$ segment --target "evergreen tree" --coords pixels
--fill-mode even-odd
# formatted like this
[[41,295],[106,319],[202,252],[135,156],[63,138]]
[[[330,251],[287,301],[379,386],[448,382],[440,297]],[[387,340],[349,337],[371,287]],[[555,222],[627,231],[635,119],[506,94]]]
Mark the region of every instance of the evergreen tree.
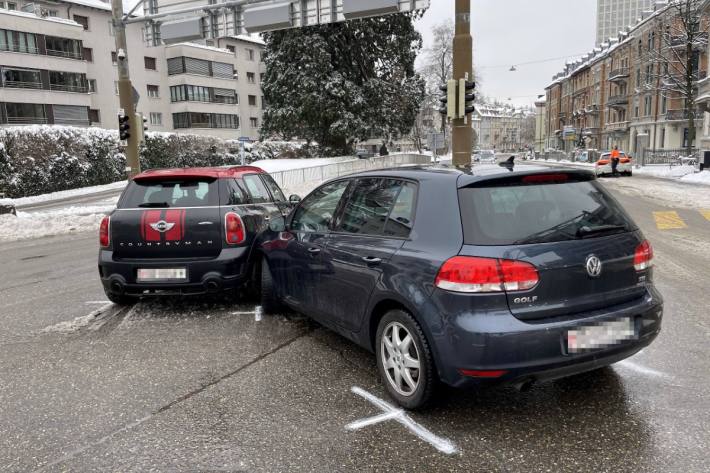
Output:
[[349,154],[356,140],[365,140],[373,136],[391,138],[408,133],[412,129],[424,95],[424,82],[414,69],[416,57],[422,46],[421,36],[414,28],[411,15],[398,14],[389,16],[266,33],[264,59],[267,69],[263,84],[266,106],[261,133],[263,137],[299,138],[318,143],[323,154]]

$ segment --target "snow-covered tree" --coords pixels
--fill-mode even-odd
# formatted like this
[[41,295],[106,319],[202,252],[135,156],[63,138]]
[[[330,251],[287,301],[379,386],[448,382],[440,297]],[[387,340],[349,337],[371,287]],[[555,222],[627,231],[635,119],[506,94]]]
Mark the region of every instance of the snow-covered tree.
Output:
[[[455,27],[453,21],[449,20],[441,23],[434,27],[432,44],[425,51],[421,68],[422,73],[426,79],[427,83],[427,105],[438,107],[441,94],[439,87],[444,84],[453,77],[453,41],[455,33]],[[447,120],[445,116],[441,116],[441,131],[445,132]]]
[[397,14],[382,17],[280,31],[265,34],[266,46],[264,57],[266,72],[263,84],[266,106],[261,132],[262,136],[289,139],[295,137],[318,143],[323,154],[348,154],[356,140],[365,140],[374,136],[392,138],[410,133],[424,96],[424,82],[414,69],[415,59],[422,46],[421,36],[414,28],[411,15]]

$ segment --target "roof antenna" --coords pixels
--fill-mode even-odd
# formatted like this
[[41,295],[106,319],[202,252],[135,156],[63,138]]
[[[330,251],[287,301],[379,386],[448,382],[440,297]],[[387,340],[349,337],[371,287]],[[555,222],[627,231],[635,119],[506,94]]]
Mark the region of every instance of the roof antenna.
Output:
[[502,167],[506,168],[513,173],[515,165],[515,160],[516,156],[514,155],[505,161],[499,163],[499,166]]

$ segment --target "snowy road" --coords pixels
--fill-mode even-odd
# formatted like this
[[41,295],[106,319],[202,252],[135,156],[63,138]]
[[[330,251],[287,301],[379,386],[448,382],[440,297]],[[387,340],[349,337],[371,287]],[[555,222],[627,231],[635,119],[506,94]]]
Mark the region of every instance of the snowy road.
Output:
[[[707,191],[659,189],[656,179],[636,178],[605,181],[655,245],[658,285],[667,300],[664,330],[654,345],[630,360],[603,371],[535,387],[522,394],[506,388],[475,393],[446,391],[434,409],[406,417],[443,442],[457,447],[450,455],[410,429],[398,413],[356,429],[346,427],[381,414],[376,398],[387,400],[378,380],[372,356],[337,336],[296,316],[261,317],[253,304],[204,299],[146,301],[125,309],[106,304],[96,273],[96,235],[84,233],[0,244],[0,471],[525,471],[598,471],[707,472],[707,452],[710,448],[710,353],[710,319],[704,297],[710,284],[710,206],[705,207]],[[377,397],[364,399],[355,386]]]

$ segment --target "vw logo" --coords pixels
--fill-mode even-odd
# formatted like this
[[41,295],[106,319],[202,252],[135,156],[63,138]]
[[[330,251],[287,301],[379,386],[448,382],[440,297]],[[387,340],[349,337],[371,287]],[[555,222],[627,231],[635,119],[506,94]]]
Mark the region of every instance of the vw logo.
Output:
[[603,263],[598,257],[594,255],[589,255],[586,261],[586,269],[590,277],[595,278],[599,277],[602,272]]
[[150,226],[155,230],[159,232],[164,233],[172,229],[175,225],[175,223],[169,223],[163,220],[162,220],[155,223],[151,223]]

